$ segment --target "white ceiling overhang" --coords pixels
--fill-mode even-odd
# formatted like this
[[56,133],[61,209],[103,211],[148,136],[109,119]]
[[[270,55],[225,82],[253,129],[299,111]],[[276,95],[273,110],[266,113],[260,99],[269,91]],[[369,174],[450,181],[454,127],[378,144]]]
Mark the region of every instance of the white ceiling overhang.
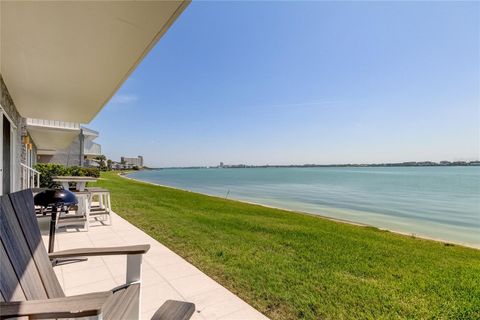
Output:
[[28,126],[28,131],[35,144],[38,149],[49,150],[60,150],[68,148],[72,142],[79,134],[81,130],[67,129],[61,129],[44,127],[36,126]]
[[23,117],[69,121],[83,123],[89,123],[109,100],[149,51],[188,5],[190,1],[67,1],[59,2],[27,1],[0,1],[0,8],[0,71],[17,108]]

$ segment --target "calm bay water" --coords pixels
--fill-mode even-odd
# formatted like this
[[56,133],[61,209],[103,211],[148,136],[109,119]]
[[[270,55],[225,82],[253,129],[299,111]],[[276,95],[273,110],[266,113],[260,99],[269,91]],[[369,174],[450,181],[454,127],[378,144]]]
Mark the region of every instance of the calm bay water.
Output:
[[324,167],[322,168],[263,168],[241,169],[166,169],[136,172],[128,175],[132,178],[206,194],[240,200],[347,220],[391,230],[480,247],[480,167],[392,167],[342,168]]

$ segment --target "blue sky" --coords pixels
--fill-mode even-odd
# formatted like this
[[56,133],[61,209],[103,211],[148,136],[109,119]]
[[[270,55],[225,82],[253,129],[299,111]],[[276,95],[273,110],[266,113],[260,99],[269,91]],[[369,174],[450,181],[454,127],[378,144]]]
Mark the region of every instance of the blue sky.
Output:
[[194,1],[149,54],[89,127],[101,131],[99,140],[106,156],[118,161],[121,155],[143,155],[148,166],[216,165],[220,162],[255,164],[352,163],[389,162],[416,160],[473,160],[479,158],[480,132],[480,61],[480,5],[475,2],[198,2]]

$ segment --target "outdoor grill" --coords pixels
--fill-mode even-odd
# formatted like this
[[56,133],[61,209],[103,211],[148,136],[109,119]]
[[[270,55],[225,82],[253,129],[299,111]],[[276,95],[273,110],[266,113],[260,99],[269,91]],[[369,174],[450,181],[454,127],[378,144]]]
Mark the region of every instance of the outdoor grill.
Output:
[[52,211],[51,215],[49,235],[49,245],[48,252],[50,253],[54,251],[55,233],[57,220],[57,216],[60,212],[64,212],[68,213],[69,207],[77,204],[78,200],[74,193],[68,190],[61,188],[57,188],[43,191],[34,196],[34,204],[46,208],[50,206],[52,207]]

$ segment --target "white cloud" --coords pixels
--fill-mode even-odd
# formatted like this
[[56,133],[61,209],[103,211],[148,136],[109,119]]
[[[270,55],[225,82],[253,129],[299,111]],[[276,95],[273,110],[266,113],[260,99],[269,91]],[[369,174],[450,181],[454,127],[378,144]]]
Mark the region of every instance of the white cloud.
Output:
[[117,94],[111,99],[110,103],[113,104],[129,104],[133,102],[135,102],[139,100],[139,98],[137,95],[131,94]]

